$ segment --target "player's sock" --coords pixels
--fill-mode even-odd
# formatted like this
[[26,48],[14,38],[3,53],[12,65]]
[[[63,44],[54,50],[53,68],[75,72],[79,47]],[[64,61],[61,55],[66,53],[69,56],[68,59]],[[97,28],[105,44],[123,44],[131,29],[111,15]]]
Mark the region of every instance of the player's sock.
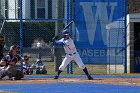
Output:
[[86,75],[88,76],[89,74],[87,69],[86,66],[83,70]]
[[87,76],[89,80],[92,80],[93,79],[88,72],[87,68],[85,67],[83,70],[84,72]]
[[61,70],[57,70],[59,71],[57,72],[55,77],[54,78],[54,79],[58,79],[60,74],[62,71]]
[[57,75],[58,77],[62,71],[60,70],[58,70]]

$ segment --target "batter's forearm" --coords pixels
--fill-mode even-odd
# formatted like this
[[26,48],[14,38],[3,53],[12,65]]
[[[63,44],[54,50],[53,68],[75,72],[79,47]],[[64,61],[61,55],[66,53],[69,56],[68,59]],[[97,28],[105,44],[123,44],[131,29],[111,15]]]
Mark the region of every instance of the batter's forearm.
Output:
[[64,42],[56,40],[53,42],[57,45],[64,45]]

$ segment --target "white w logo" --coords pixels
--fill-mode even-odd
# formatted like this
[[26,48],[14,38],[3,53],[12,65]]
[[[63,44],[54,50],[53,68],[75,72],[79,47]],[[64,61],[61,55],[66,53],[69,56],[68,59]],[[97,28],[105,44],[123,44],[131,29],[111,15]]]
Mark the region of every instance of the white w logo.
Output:
[[[115,3],[113,2],[114,3],[109,3],[95,2],[96,3],[92,2],[81,2],[80,5],[82,6],[85,19],[86,26],[88,35],[88,37],[90,45],[93,45],[94,40],[95,36],[95,32],[97,28],[96,29],[97,25],[98,19],[100,22],[102,33],[102,38],[104,42],[104,44],[105,46],[107,42],[107,38],[106,25],[108,24],[112,21],[113,17],[114,10],[117,5],[116,1]],[[96,7],[96,12],[94,15],[93,12],[93,7]],[[110,7],[110,14],[108,15],[107,7]]]

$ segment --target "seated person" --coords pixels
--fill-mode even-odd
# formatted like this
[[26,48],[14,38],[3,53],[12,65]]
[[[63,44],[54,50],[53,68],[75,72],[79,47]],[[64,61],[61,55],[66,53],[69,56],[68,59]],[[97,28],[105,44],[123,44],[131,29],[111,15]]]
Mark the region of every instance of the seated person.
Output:
[[44,65],[41,59],[37,59],[36,64],[36,74],[46,74],[47,72],[45,64]]
[[36,64],[36,68],[41,68],[45,67],[45,66],[42,61],[41,59],[37,59]]
[[29,61],[29,57],[25,55],[23,59],[23,73],[26,74],[33,74],[33,66]]

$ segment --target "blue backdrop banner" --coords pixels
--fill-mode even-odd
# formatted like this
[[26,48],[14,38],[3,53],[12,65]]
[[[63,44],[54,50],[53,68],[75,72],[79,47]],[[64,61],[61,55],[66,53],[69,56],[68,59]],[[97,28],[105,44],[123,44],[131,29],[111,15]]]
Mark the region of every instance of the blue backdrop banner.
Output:
[[[115,64],[121,64],[124,62],[125,54],[125,9],[125,0],[75,0],[75,39],[76,47],[80,50],[78,50],[84,62],[85,63],[89,63],[94,64],[92,63],[100,64],[104,64],[108,63]],[[83,54],[84,51],[84,56]]]

